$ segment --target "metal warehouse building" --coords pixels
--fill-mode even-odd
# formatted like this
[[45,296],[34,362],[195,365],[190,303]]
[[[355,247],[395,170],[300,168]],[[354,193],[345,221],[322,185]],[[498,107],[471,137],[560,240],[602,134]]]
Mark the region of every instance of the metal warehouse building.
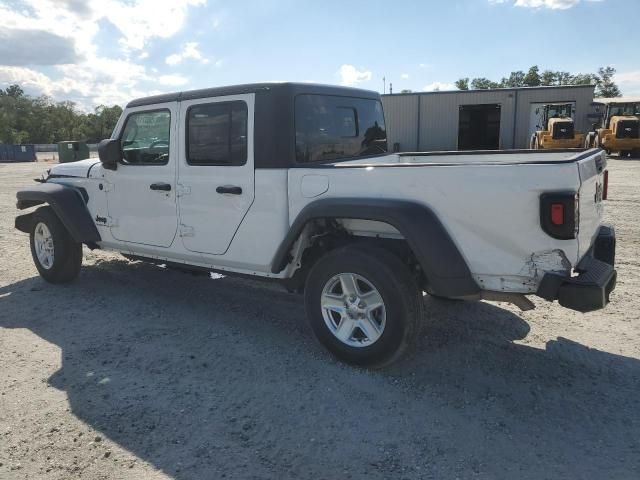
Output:
[[528,148],[530,138],[540,120],[541,106],[548,103],[573,103],[576,131],[587,132],[598,118],[593,109],[594,85],[581,86],[537,87],[485,90],[452,91],[394,94],[381,96],[385,113],[389,146],[399,151],[430,151]]

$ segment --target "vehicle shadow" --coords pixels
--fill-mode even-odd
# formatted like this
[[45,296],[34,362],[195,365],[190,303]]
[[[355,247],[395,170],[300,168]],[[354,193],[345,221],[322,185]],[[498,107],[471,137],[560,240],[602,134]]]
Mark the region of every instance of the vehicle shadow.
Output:
[[62,367],[48,379],[50,385],[67,393],[72,414],[150,464],[177,479],[235,478],[637,478],[640,467],[640,361],[591,349],[562,337],[547,344],[544,350],[513,343],[529,334],[529,326],[517,315],[488,303],[449,302],[426,298],[427,319],[416,349],[401,363],[382,371],[367,371],[344,366],[327,355],[306,330],[302,300],[273,285],[242,279],[209,280],[122,260],[107,260],[83,269],[79,282],[66,286],[52,286],[35,277],[0,288],[0,327],[28,329],[61,349]]

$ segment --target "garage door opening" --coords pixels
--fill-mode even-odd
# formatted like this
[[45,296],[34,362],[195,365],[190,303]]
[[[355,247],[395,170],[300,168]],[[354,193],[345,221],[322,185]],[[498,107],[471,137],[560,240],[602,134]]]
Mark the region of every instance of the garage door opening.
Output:
[[482,105],[460,105],[459,118],[458,150],[495,150],[499,149],[500,141],[500,122],[501,106],[498,104],[484,104]]

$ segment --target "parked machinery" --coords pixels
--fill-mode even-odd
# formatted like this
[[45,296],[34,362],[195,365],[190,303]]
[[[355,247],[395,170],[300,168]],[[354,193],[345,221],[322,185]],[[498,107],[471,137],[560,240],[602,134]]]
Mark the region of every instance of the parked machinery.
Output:
[[621,156],[627,156],[640,157],[640,98],[633,99],[629,98],[613,98],[611,99],[600,99],[597,103],[604,111],[600,124],[593,124],[593,131],[588,133],[585,139],[585,148],[603,148],[608,154],[617,153]]
[[540,125],[537,125],[537,131],[531,136],[530,145],[530,149],[582,148],[583,147],[585,135],[575,131],[573,115],[573,104],[569,103],[559,103],[557,104],[547,104],[542,107],[542,120]]

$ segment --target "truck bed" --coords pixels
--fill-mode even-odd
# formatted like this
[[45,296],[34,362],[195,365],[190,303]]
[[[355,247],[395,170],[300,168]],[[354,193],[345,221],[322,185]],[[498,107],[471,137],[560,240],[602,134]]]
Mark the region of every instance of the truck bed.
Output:
[[490,151],[451,151],[429,152],[405,152],[393,154],[382,157],[377,157],[374,162],[369,159],[362,159],[351,161],[336,162],[330,165],[338,167],[367,166],[400,166],[404,165],[411,166],[427,166],[432,165],[449,166],[474,164],[475,165],[506,165],[529,164],[551,164],[576,162],[589,157],[598,151],[597,149],[584,150],[580,149],[564,149],[560,150],[512,150]]
[[[321,198],[350,198],[369,197],[405,200],[424,204],[434,211],[458,246],[478,283],[486,290],[533,293],[544,272],[557,270],[566,272],[576,265],[593,244],[602,216],[602,204],[598,196],[606,161],[602,150],[591,150],[409,153],[393,154],[372,158],[289,169],[290,222],[302,208],[319,197],[314,192],[317,185],[324,185]],[[540,221],[540,199],[542,194],[552,192],[575,192],[579,199],[579,232],[577,238],[569,240],[557,240],[543,231]],[[375,225],[370,234],[376,235]]]

